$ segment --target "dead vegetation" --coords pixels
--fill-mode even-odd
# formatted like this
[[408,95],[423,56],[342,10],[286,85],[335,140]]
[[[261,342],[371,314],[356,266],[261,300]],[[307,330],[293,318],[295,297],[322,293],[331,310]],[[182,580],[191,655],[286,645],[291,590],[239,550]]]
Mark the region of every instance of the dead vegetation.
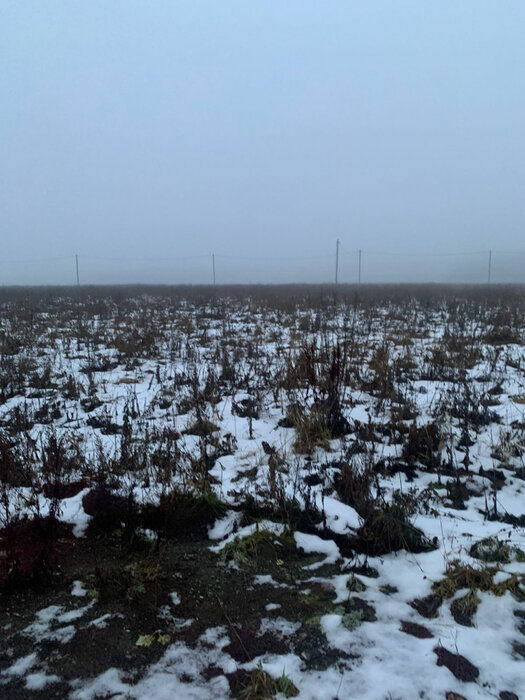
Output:
[[[410,522],[414,514],[405,497],[395,502],[380,489],[381,474],[403,471],[410,479],[417,469],[436,473],[439,482],[446,476],[447,496],[454,507],[462,508],[471,494],[465,478],[470,472],[472,435],[499,419],[491,408],[500,390],[494,380],[483,393],[465,380],[465,374],[484,354],[495,368],[505,343],[521,341],[523,303],[513,289],[386,288],[340,289],[337,301],[324,288],[281,288],[223,288],[219,294],[204,288],[129,289],[65,290],[2,290],[1,298],[0,400],[5,407],[0,426],[0,475],[4,529],[11,524],[14,489],[29,488],[25,503],[36,503],[41,493],[50,499],[51,517],[57,516],[61,500],[89,486],[83,507],[92,517],[90,531],[101,533],[122,529],[127,539],[140,525],[170,536],[196,528],[200,533],[222,509],[211,502],[220,491],[211,474],[218,459],[236,451],[235,437],[222,431],[219,404],[231,396],[231,414],[246,422],[250,439],[254,439],[254,425],[274,406],[282,410],[279,426],[293,430],[292,451],[310,463],[333,449],[337,440],[348,453],[327,479],[311,470],[294,488],[307,512],[315,484],[334,485],[340,497],[363,517],[357,548],[372,555],[402,549],[419,552],[434,546]],[[283,484],[290,471],[291,458],[270,446],[267,461],[267,492],[260,483],[251,493],[260,506],[296,523],[298,518],[287,513]],[[410,386],[429,378],[450,384],[435,403],[433,422],[419,422]],[[520,477],[523,451],[516,426],[513,434],[502,433],[492,455]],[[350,421],[349,416],[359,390],[376,398],[377,421]],[[505,474],[487,473],[487,516],[500,517],[494,495]],[[137,486],[159,490],[160,503],[138,508],[131,495]],[[374,447],[386,438],[400,449],[399,461],[380,460]],[[128,393],[122,413],[112,410],[108,384]],[[149,407],[137,401],[136,387],[146,385],[153,398]],[[177,429],[170,425],[178,413],[189,415],[184,427]],[[462,465],[457,463],[454,450],[463,451]],[[185,436],[197,438],[190,449]],[[93,432],[88,445],[85,426]],[[271,338],[271,353],[265,344]]]
[[[512,387],[513,400],[520,405],[522,361],[511,345],[523,344],[524,297],[513,288],[340,288],[337,297],[328,288],[193,288],[0,290],[0,592],[5,600],[23,588],[38,591],[55,584],[76,538],[62,516],[77,495],[89,522],[84,535],[93,555],[92,582],[100,600],[119,601],[151,613],[166,601],[166,553],[182,543],[205,542],[216,520],[235,514],[235,530],[267,519],[284,525],[279,537],[264,530],[227,544],[217,561],[253,573],[263,561],[277,578],[284,560],[296,557],[292,534],[297,530],[335,542],[355,579],[351,597],[338,613],[349,631],[376,615],[355,594],[360,593],[358,575],[372,575],[367,558],[402,551],[424,553],[442,545],[438,538],[428,539],[418,525],[418,516],[436,514],[437,508],[466,509],[471,498],[484,498],[483,519],[519,524],[524,516],[503,511],[497,493],[512,480],[519,487],[524,478],[523,420],[503,425],[498,403]],[[480,566],[451,561],[444,577],[433,584],[431,595],[413,602],[413,608],[431,620],[445,602],[458,624],[474,625],[481,592],[524,599],[524,581],[517,575],[494,581],[500,565],[523,560],[523,551],[503,541],[488,539],[473,544],[470,553]],[[287,677],[275,678],[259,667],[234,679],[238,698],[292,697],[298,691]],[[325,506],[331,498],[356,512],[360,524],[338,531]],[[463,680],[475,680],[475,670],[440,646],[435,649],[438,660]],[[475,449],[477,438],[492,431],[491,468],[484,468]],[[313,595],[298,606],[313,619],[334,609]],[[419,638],[430,636],[420,624],[404,621],[402,630]],[[283,586],[294,586],[299,570],[292,565],[279,579]],[[97,556],[108,547],[118,554],[114,566]],[[423,415],[417,406],[431,386],[434,392]],[[147,629],[156,647],[164,629]],[[413,483],[418,475],[425,475],[426,488],[417,490]],[[232,478],[223,464],[236,464]]]

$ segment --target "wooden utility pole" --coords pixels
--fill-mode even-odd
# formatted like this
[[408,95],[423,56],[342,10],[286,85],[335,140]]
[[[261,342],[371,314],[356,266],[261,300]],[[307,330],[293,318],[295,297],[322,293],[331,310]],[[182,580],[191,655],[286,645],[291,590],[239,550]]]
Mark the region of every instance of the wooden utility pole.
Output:
[[216,279],[215,262],[215,254],[212,254],[212,261],[213,279],[213,284],[215,287],[216,283]]
[[492,284],[491,283],[491,277],[492,257],[492,250],[489,250],[488,269],[488,285]]
[[79,269],[78,258],[78,254],[75,254],[76,270],[76,274],[77,286],[79,286]]
[[363,250],[359,249],[358,254],[358,283],[360,286],[361,282],[361,269],[362,255],[362,251]]
[[339,249],[340,243],[339,239],[337,239],[336,244],[336,253],[335,274],[335,285],[339,284],[338,283],[338,275],[339,255]]

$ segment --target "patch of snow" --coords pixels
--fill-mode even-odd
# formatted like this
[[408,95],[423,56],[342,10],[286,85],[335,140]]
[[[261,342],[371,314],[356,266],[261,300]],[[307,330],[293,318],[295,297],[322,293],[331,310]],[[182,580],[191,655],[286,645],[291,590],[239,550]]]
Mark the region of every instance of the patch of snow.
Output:
[[83,497],[91,490],[87,488],[70,498],[66,498],[61,501],[61,519],[65,522],[69,523],[73,525],[73,534],[77,537],[81,537],[85,535],[91,517],[85,513],[82,502]]
[[109,621],[114,615],[107,613],[89,622],[88,627],[96,627],[100,629],[103,629],[107,627]]
[[324,513],[326,521],[326,526],[335,533],[340,534],[347,534],[351,531],[358,529],[362,525],[362,520],[355,509],[330,496],[323,496],[319,493],[315,493],[315,498],[316,504],[320,511]]
[[222,550],[228,544],[234,541],[238,538],[241,539],[252,535],[257,532],[266,531],[280,536],[284,530],[284,525],[281,523],[276,523],[272,521],[263,520],[263,521],[247,526],[234,533],[230,534],[227,538],[217,545],[210,547],[211,551],[218,552]]
[[59,676],[52,674],[47,674],[43,672],[39,672],[37,673],[32,673],[27,675],[25,679],[25,684],[27,689],[32,690],[41,690],[50,684],[59,682],[62,680]]
[[20,658],[16,661],[9,667],[1,672],[4,673],[2,674],[15,676],[18,675],[24,675],[31,668],[36,664],[38,660],[38,656],[36,652],[34,652]]
[[88,682],[76,681],[74,684],[79,687],[73,691],[70,695],[71,700],[93,700],[98,697],[110,697],[119,695],[126,696],[129,686],[121,681],[121,673],[118,669],[110,668],[96,678]]
[[224,518],[216,520],[213,526],[208,531],[208,537],[213,540],[220,540],[232,533],[242,514],[239,512],[230,510]]
[[262,617],[260,627],[257,633],[257,636],[261,636],[267,633],[271,633],[278,637],[283,638],[293,635],[301,626],[302,623],[298,622],[292,622],[282,617],[275,618],[277,619],[263,618]]
[[294,538],[298,547],[306,553],[320,553],[325,555],[326,557],[323,561],[312,564],[303,568],[307,569],[314,570],[326,564],[331,564],[336,562],[340,557],[339,549],[333,540],[325,540],[317,536],[296,531],[294,534]]
[[195,648],[190,648],[180,642],[170,645],[160,660],[149,668],[145,676],[135,685],[126,681],[126,675],[114,667],[91,681],[75,681],[75,688],[70,696],[70,700],[87,700],[119,694],[131,700],[173,700],[174,696],[186,700],[215,700],[229,697],[229,682],[223,674],[210,679],[206,678],[204,671],[210,666],[221,668],[224,673],[233,673],[238,666],[234,659],[222,651],[231,642],[224,629],[220,627],[207,630],[199,639]]
[[73,587],[71,593],[72,597],[73,596],[83,597],[87,595],[87,591],[84,587],[82,582],[78,580],[73,582]]
[[157,534],[154,530],[143,528],[137,528],[137,534],[138,534],[153,542],[158,538]]
[[71,622],[80,618],[95,604],[95,599],[86,606],[62,613],[58,615],[56,619],[58,623],[66,623]]
[[31,637],[38,642],[42,640],[55,641],[65,644],[69,642],[74,637],[76,630],[73,625],[67,625],[63,627],[58,627],[55,625],[67,623],[80,618],[96,603],[92,600],[89,604],[81,608],[64,612],[62,606],[55,605],[49,606],[37,612],[35,621],[29,625],[23,630],[23,634]]
[[272,575],[256,575],[253,580],[254,584],[259,585],[271,585],[276,588],[287,588],[291,587],[287,584],[278,582],[273,579]]

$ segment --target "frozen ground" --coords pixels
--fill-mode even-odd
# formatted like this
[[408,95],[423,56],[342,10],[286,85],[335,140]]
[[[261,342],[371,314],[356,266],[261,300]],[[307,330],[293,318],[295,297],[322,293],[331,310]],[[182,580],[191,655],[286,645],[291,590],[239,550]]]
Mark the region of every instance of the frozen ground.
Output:
[[[525,698],[525,419],[525,361],[522,296],[480,298],[365,298],[358,303],[219,298],[207,300],[147,297],[3,302],[2,329],[3,348],[1,386],[2,524],[5,529],[24,513],[40,517],[54,511],[73,529],[63,537],[50,580],[38,586],[9,588],[9,572],[4,568],[0,693],[13,698],[188,698],[267,697],[395,699]],[[195,511],[163,510],[165,522],[146,515],[177,492],[205,501],[209,510],[192,528],[183,526]],[[94,529],[101,516],[88,497],[101,485],[133,508],[119,511],[110,527]],[[6,529],[0,557],[9,558]]]

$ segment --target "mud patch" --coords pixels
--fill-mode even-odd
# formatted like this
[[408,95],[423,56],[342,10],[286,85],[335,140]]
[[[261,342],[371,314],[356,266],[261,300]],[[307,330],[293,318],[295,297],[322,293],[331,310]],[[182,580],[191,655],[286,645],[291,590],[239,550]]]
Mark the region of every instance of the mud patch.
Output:
[[429,629],[422,625],[408,621],[401,621],[401,631],[420,639],[424,639],[433,638],[434,636],[432,632]]
[[437,614],[442,603],[442,597],[431,594],[423,598],[414,600],[410,604],[420,615],[428,619],[436,618]]
[[434,653],[438,656],[437,663],[438,666],[444,666],[450,670],[458,680],[465,682],[473,682],[479,677],[479,669],[467,659],[463,656],[458,654],[454,654],[441,646],[434,647]]

